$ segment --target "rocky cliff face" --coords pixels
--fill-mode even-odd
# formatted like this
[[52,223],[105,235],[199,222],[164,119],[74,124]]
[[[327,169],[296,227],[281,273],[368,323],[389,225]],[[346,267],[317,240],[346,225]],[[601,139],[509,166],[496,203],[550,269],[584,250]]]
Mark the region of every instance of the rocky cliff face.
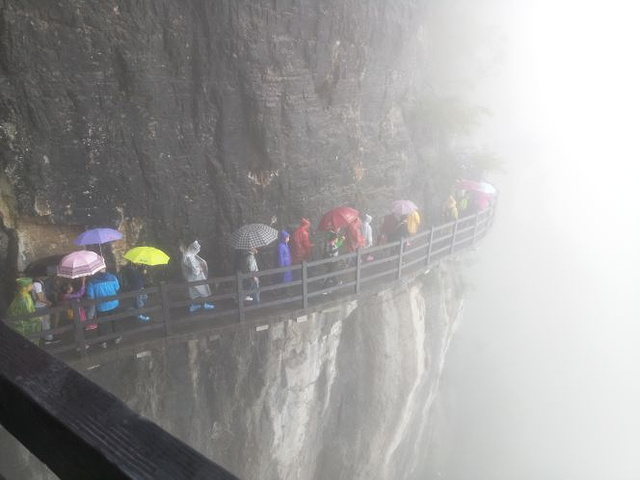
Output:
[[[461,306],[461,282],[452,267],[440,266],[421,280],[311,315],[304,324],[293,319],[272,325],[269,330],[258,332],[248,326],[218,335],[201,334],[193,340],[153,348],[145,354],[108,361],[88,370],[83,366],[84,374],[175,435],[245,480],[330,480],[424,478],[415,472],[425,458],[430,438],[430,413],[447,350]],[[10,463],[19,463],[15,471],[33,478],[51,478],[20,455],[9,453]],[[4,441],[4,455],[12,451]]]
[[460,290],[456,276],[442,268],[433,272],[424,280],[315,314],[302,324],[292,320],[272,326],[267,332],[243,330],[211,339],[200,338],[139,359],[133,358],[108,363],[87,372],[88,376],[129,403],[132,407],[245,479],[402,479],[411,474],[427,449],[429,414],[458,310]]
[[429,210],[433,191],[425,186],[438,183],[437,172],[425,172],[414,153],[403,116],[403,106],[412,99],[424,46],[424,0],[220,0],[158,0],[137,2],[74,0],[55,2],[2,0],[0,13],[0,210],[3,218],[1,246],[17,231],[19,256],[2,251],[2,266],[18,268],[39,255],[71,249],[70,239],[85,226],[114,226],[127,235],[123,247],[146,240],[177,254],[178,241],[200,238],[204,256],[217,263],[226,261],[225,236],[241,223],[257,221],[268,223],[275,214],[279,225],[295,224],[301,214],[316,219],[324,209],[345,203],[376,213],[386,211],[389,200],[408,195]]

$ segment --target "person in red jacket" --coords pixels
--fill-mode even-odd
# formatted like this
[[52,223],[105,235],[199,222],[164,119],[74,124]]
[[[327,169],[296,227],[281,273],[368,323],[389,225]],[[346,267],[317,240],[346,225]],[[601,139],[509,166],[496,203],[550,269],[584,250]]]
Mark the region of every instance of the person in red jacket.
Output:
[[293,247],[292,258],[292,263],[299,263],[310,260],[312,255],[312,250],[315,245],[309,241],[309,233],[310,221],[305,218],[301,218],[300,226],[294,231],[291,243]]
[[357,218],[351,222],[348,227],[346,236],[347,244],[347,248],[349,252],[355,252],[359,248],[363,247],[365,243],[365,240],[361,232],[362,228],[360,219]]

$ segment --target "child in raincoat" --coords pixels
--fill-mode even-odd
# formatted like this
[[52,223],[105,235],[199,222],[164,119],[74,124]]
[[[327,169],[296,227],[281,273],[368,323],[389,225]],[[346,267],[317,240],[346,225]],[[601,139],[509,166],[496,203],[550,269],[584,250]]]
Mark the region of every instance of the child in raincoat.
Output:
[[[183,254],[181,265],[182,272],[184,279],[188,282],[194,282],[208,279],[208,266],[206,261],[198,255],[201,249],[200,243],[196,240],[187,247],[182,246],[181,249]],[[208,284],[203,284],[189,287],[189,295],[192,300],[200,298],[207,298],[211,296],[211,290]],[[211,303],[205,301],[203,302],[192,302],[189,307],[189,313],[193,313],[202,308],[207,309],[213,309],[216,307]]]

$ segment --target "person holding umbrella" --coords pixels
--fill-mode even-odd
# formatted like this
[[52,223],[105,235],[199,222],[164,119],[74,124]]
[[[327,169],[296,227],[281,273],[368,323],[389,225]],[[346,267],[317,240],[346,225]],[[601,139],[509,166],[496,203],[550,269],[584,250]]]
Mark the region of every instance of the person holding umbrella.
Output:
[[[243,273],[254,273],[259,271],[258,265],[256,260],[257,248],[253,247],[244,251],[244,255],[242,269]],[[255,301],[256,304],[260,302],[260,293],[259,289],[260,285],[259,279],[256,275],[251,278],[244,280],[245,284],[244,288],[251,293],[245,297],[245,301]]]
[[[125,291],[140,291],[134,298],[136,310],[142,309],[145,305],[148,299],[148,295],[144,292],[146,268],[142,265],[128,261],[126,265],[120,271],[122,281]],[[150,315],[138,314],[138,320],[143,323],[147,323],[151,321]]]
[[[148,295],[143,291],[145,286],[145,278],[147,273],[146,266],[165,265],[169,262],[170,257],[162,251],[156,248],[148,246],[140,246],[131,249],[124,254],[124,258],[129,262],[121,269],[121,275],[125,289],[128,291],[142,291],[135,296],[135,308],[139,310],[144,307],[148,299]],[[151,321],[151,316],[143,314],[138,314],[138,319],[140,322],[147,323]]]
[[[206,261],[198,255],[201,249],[200,243],[196,240],[187,247],[181,244],[182,258],[181,266],[183,277],[188,282],[196,282],[208,279],[208,266]],[[207,301],[199,302],[194,301],[197,299],[205,299],[211,296],[211,290],[209,284],[202,284],[195,286],[189,286],[189,295],[192,301],[189,307],[189,313],[193,313],[201,309],[210,310],[214,309],[215,305]]]
[[[278,231],[270,226],[263,224],[255,223],[242,226],[231,234],[230,244],[236,251],[237,270],[245,273],[254,272],[258,272],[258,266],[255,256],[259,247],[263,247],[268,245],[275,241],[278,237]],[[248,295],[244,300],[259,302],[260,297],[259,286],[259,278],[256,276],[245,280],[245,288],[253,292],[253,295]]]

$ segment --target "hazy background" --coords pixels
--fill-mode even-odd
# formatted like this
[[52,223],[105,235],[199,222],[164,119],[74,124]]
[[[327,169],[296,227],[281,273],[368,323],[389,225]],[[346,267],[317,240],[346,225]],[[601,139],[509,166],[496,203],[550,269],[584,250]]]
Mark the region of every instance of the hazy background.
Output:
[[476,92],[495,113],[480,136],[504,157],[509,174],[492,178],[501,191],[496,225],[469,266],[468,275],[474,287],[469,293],[464,320],[451,348],[442,388],[452,450],[439,478],[454,480],[640,479],[640,261],[638,232],[640,225],[639,160],[640,92],[638,8],[632,2],[526,1],[479,0],[473,7],[499,24],[505,34],[504,59]]

